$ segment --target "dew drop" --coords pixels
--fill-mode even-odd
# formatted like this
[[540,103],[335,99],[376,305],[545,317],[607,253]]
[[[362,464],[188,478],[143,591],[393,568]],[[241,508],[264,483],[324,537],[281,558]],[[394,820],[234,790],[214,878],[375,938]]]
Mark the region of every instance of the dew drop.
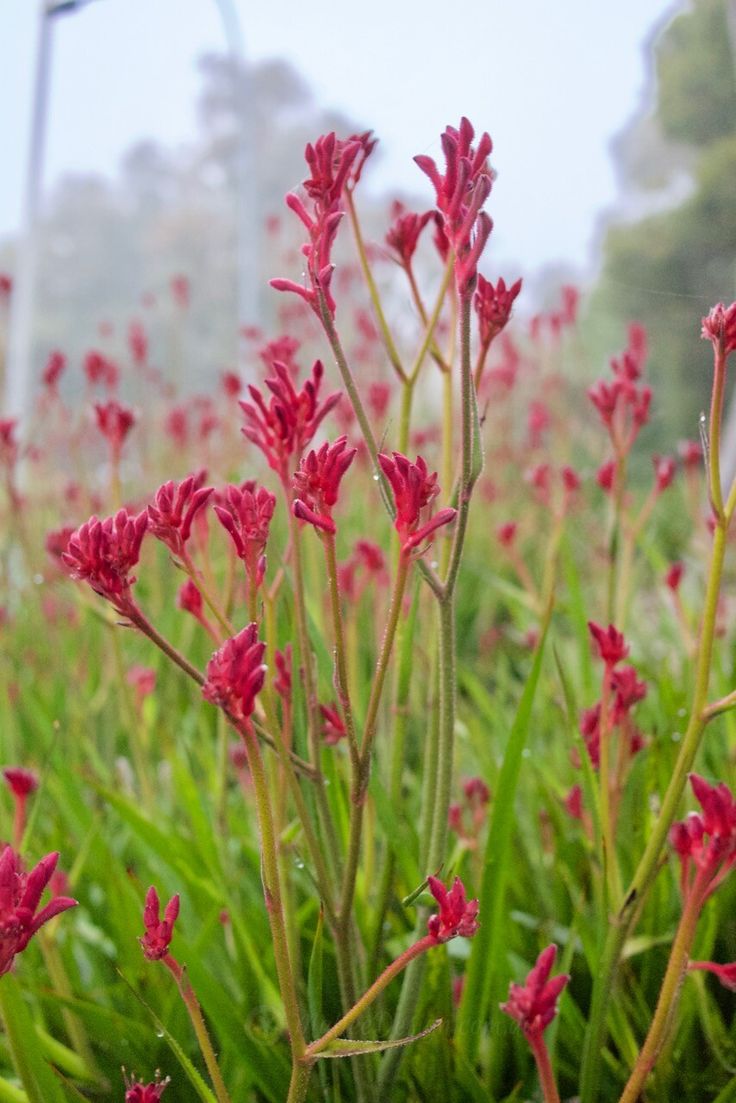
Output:
[[527,759],[531,757],[531,750],[528,748],[524,748],[522,751],[522,757]]
[[671,741],[674,743],[678,743],[682,737],[680,732],[673,732],[671,736]]
[[158,1038],[163,1038],[165,1033],[163,1029],[158,1029],[155,1031],[157,1039]]
[[372,477],[373,479],[373,481],[378,482],[379,480],[379,475],[376,473],[374,473]]

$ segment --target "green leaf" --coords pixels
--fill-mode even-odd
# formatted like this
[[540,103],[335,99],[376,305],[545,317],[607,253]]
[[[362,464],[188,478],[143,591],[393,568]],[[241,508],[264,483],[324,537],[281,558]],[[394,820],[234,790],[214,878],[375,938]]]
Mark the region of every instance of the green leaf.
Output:
[[308,969],[307,991],[310,1022],[313,1036],[318,1037],[325,1031],[323,1005],[323,909],[320,907]]
[[503,981],[502,959],[504,950],[503,927],[507,880],[512,859],[511,844],[515,799],[522,763],[522,753],[528,737],[533,704],[540,676],[551,610],[551,605],[546,614],[531,671],[527,680],[509,736],[496,786],[496,792],[485,851],[480,897],[481,925],[473,940],[464,993],[459,1012],[456,1043],[471,1065],[476,1060],[481,1025],[493,1000],[500,998],[500,987]]
[[484,465],[484,458],[482,438],[482,431],[479,417],[475,387],[471,380],[470,387],[470,394],[472,425],[471,479],[471,485],[474,485],[482,472]]
[[400,1048],[429,1035],[434,1032],[444,1021],[440,1018],[424,1030],[416,1034],[398,1039],[373,1041],[348,1039],[336,1039],[324,1050],[317,1055],[318,1058],[340,1058],[380,1052],[385,1050]]
[[139,1003],[149,1014],[155,1026],[158,1035],[165,1038],[168,1044],[203,1103],[217,1103],[216,1097],[206,1084],[198,1071],[188,1057],[180,1044],[166,1028],[153,1010],[120,972],[121,978]]
[[14,1065],[27,1095],[29,1103],[64,1103],[64,1097],[57,1078],[41,1052],[31,1016],[16,978],[7,973],[0,981],[0,1010]]

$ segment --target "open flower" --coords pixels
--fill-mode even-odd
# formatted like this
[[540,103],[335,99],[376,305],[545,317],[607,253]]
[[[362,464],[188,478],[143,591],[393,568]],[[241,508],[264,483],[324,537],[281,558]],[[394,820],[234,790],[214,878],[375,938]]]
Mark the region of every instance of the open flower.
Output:
[[629,650],[624,637],[612,624],[605,628],[590,620],[587,625],[595,643],[598,654],[608,668],[612,668],[627,656]]
[[124,1103],[158,1103],[165,1089],[170,1082],[170,1078],[160,1079],[160,1075],[157,1071],[155,1081],[144,1085],[142,1080],[137,1080],[134,1076],[128,1077],[124,1076],[126,1091]]
[[695,895],[703,904],[730,872],[736,862],[736,800],[727,785],[722,782],[714,786],[695,773],[690,773],[691,787],[702,808],[701,813],[691,812],[685,820],[672,825],[669,838],[681,862],[681,887],[684,898]]
[[467,902],[465,888],[460,878],[456,877],[449,891],[438,878],[429,875],[428,885],[439,906],[439,913],[429,917],[427,926],[429,935],[436,943],[444,943],[458,936],[468,938],[473,937],[479,928],[478,919],[479,903],[477,898]]
[[252,586],[259,586],[265,574],[266,562],[264,554],[276,502],[275,496],[265,488],[257,486],[254,480],[248,480],[240,486],[228,485],[219,497],[220,501],[214,507],[215,514],[232,539],[237,555],[244,563]]
[[46,922],[68,909],[77,905],[77,901],[64,896],[56,896],[39,912],[38,908],[41,897],[55,870],[59,856],[56,852],[46,855],[28,874],[24,871],[21,858],[12,847],[6,846],[0,854],[0,976],[8,972],[16,955],[24,950],[33,936]]

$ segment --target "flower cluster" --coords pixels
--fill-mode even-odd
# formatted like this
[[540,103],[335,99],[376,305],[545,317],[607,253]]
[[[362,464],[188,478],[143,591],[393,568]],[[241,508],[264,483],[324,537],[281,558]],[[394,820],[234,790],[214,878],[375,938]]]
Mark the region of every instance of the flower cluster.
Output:
[[509,321],[513,305],[522,288],[521,278],[508,287],[502,277],[495,285],[479,274],[477,278],[477,286],[473,301],[478,320],[480,339],[482,348],[487,349]]
[[149,960],[160,960],[167,956],[173,935],[175,923],[179,913],[180,903],[179,895],[175,894],[169,901],[165,908],[163,918],[160,913],[160,902],[156,889],[151,885],[146,895],[143,917],[145,933],[139,940],[145,957]]
[[702,327],[701,334],[702,338],[711,341],[716,351],[727,358],[736,348],[736,301],[726,308],[722,302],[713,307],[708,316],[702,319]]
[[642,327],[632,326],[629,331],[629,339],[627,347],[620,357],[612,360],[610,365],[613,377],[611,381],[599,380],[588,391],[588,396],[598,412],[601,421],[608,431],[616,457],[626,455],[630,450],[641,428],[648,421],[652,392],[650,387],[640,384],[646,352],[646,339]]
[[429,474],[424,458],[418,457],[414,464],[400,452],[393,452],[391,457],[379,453],[379,462],[392,490],[396,508],[395,527],[400,537],[402,554],[407,557],[438,528],[453,522],[457,511],[447,506],[421,524],[423,515],[439,492],[436,473]]
[[125,1077],[126,1094],[124,1103],[158,1103],[170,1080],[169,1076],[161,1080],[157,1072],[155,1081],[144,1084],[142,1080],[136,1080],[135,1076]]
[[293,485],[296,495],[292,508],[295,516],[329,534],[335,534],[336,528],[332,515],[332,508],[337,502],[340,483],[356,455],[357,448],[348,448],[346,436],[341,436],[332,445],[325,441],[318,450],[311,450],[301,462],[293,478]]
[[259,447],[271,468],[278,474],[284,486],[288,486],[290,465],[299,458],[314,436],[321,422],[340,399],[341,392],[332,392],[320,403],[319,393],[324,373],[323,362],[316,360],[311,374],[300,390],[296,390],[289,370],[283,363],[275,362],[273,366],[274,376],[265,380],[272,397],[267,403],[262,393],[253,384],[248,387],[251,402],[243,401],[239,403],[247,422],[242,430],[244,436]]
[[451,829],[471,847],[476,847],[478,835],[486,819],[487,813],[487,807],[491,798],[490,790],[484,781],[478,777],[473,777],[465,781],[463,785],[463,795],[464,799],[462,803],[457,802],[450,805],[448,812],[448,822]]
[[148,513],[144,510],[136,516],[123,507],[112,517],[100,520],[94,515],[71,535],[66,551],[62,555],[62,559],[73,578],[87,581],[94,591],[110,601],[121,614],[129,616],[132,606],[130,590],[136,579],[130,573],[139,560],[141,544],[148,525]]
[[191,534],[192,527],[195,517],[205,505],[213,492],[213,488],[202,486],[206,474],[202,471],[196,474],[191,474],[178,484],[171,480],[162,485],[156,492],[153,502],[148,506],[148,530],[159,540],[166,545],[175,556],[181,557]]
[[251,586],[257,588],[264,578],[266,566],[265,549],[268,539],[270,524],[275,510],[276,498],[270,491],[257,485],[254,480],[248,480],[240,486],[228,485],[220,496],[220,502],[214,506],[215,514],[232,539],[236,554],[244,563]]
[[107,441],[114,460],[118,457],[127,436],[135,424],[136,419],[133,410],[124,406],[112,398],[107,403],[101,404],[97,403],[94,408],[98,428]]
[[24,871],[20,856],[9,846],[5,846],[0,855],[0,976],[8,972],[16,955],[23,951],[36,933],[46,922],[68,909],[77,905],[77,901],[64,896],[56,896],[39,912],[38,907],[43,893],[52,877],[58,861],[58,853],[49,853],[28,873]]
[[460,878],[456,877],[451,888],[447,889],[440,880],[433,876],[428,876],[428,886],[439,906],[439,913],[429,917],[427,925],[429,936],[438,944],[446,942],[458,936],[468,938],[473,937],[479,928],[478,918],[479,904],[477,898],[467,902],[465,888]]
[[289,193],[286,197],[286,204],[299,218],[308,231],[309,241],[301,247],[306,260],[309,287],[302,286],[289,279],[277,278],[269,282],[275,290],[295,292],[320,316],[322,302],[334,318],[336,305],[330,289],[334,266],[331,260],[331,252],[342,216],[341,198],[345,190],[357,183],[364,161],[375,146],[368,133],[341,141],[333,132],[319,138],[314,144],[306,144],[305,155],[311,174],[301,185],[312,204],[310,212],[297,194]]
[[541,952],[522,986],[512,982],[510,986],[507,1002],[501,1005],[501,1009],[518,1023],[528,1041],[537,1041],[556,1015],[558,998],[569,981],[569,975],[562,974],[549,978],[556,956],[557,948],[553,943]]
[[419,238],[423,229],[432,218],[434,212],[428,211],[421,215],[407,211],[402,203],[396,201],[392,206],[392,213],[393,222],[385,237],[386,244],[395,255],[397,261],[405,270],[410,271],[414,255],[418,246]]
[[251,623],[235,636],[228,640],[213,654],[207,667],[207,677],[202,689],[202,694],[206,700],[222,708],[234,721],[242,723],[248,721],[255,707],[255,700],[264,683],[266,667],[262,662],[266,644],[258,640],[258,629],[256,623]]
[[728,875],[736,862],[736,802],[730,788],[722,782],[714,786],[693,772],[689,777],[692,789],[701,806],[702,813],[692,813],[683,821],[675,823],[671,829],[670,840],[681,864],[681,887],[684,899],[693,895],[703,903]]
[[473,146],[475,131],[467,118],[462,118],[459,129],[448,126],[440,138],[445,161],[445,175],[440,173],[435,162],[429,157],[421,155],[414,158],[416,164],[429,178],[435,188],[437,209],[442,217],[442,229],[455,254],[455,275],[458,292],[462,299],[468,299],[475,287],[478,262],[492,229],[492,219],[481,209],[491,192],[493,176],[487,160],[492,151],[492,140],[486,132],[482,134],[476,147]]

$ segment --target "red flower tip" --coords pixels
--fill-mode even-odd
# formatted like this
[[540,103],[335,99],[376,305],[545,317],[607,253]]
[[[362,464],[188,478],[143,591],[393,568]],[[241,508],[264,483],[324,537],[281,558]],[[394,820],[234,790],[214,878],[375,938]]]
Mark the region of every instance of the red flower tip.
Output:
[[110,601],[121,614],[128,615],[131,601],[130,588],[136,580],[130,573],[139,559],[141,545],[148,523],[148,513],[144,510],[136,516],[123,507],[117,514],[102,521],[94,516],[71,535],[66,551],[61,556],[72,578],[88,581],[93,590]]
[[37,776],[33,771],[20,767],[5,767],[2,772],[6,782],[14,798],[19,799],[24,799],[38,789],[39,781]]
[[527,1039],[538,1039],[557,1014],[557,1000],[570,978],[563,974],[549,979],[558,948],[553,943],[540,953],[534,966],[527,976],[524,985],[510,984],[508,1001],[501,1005],[501,1010],[517,1021]]
[[255,700],[264,683],[266,667],[262,662],[266,644],[258,640],[258,628],[254,621],[235,636],[228,640],[213,654],[207,667],[207,677],[201,692],[205,699],[222,708],[237,721],[246,721],[255,709]]
[[610,460],[600,466],[596,474],[596,481],[600,488],[609,493],[612,491],[616,468],[616,461]]
[[42,382],[50,392],[54,393],[57,388],[59,380],[65,369],[67,364],[66,356],[60,350],[52,350],[49,355],[42,374]]
[[518,529],[518,522],[507,522],[502,524],[497,528],[496,533],[499,542],[502,546],[507,548],[512,546],[515,542]]
[[127,1077],[124,1071],[124,1081],[126,1089],[125,1103],[158,1103],[163,1093],[170,1081],[170,1077],[162,1079],[157,1071],[155,1081],[144,1085],[142,1080],[136,1080],[135,1076]]
[[169,901],[165,908],[163,919],[160,914],[160,902],[156,889],[151,885],[146,895],[143,917],[145,933],[139,940],[145,957],[149,960],[160,960],[168,954],[174,931],[174,926],[179,913],[180,903],[179,894],[175,894]]
[[587,625],[596,645],[599,656],[608,667],[612,667],[625,658],[629,652],[623,634],[610,625],[606,629],[590,620]]
[[58,861],[59,854],[55,852],[46,855],[28,874],[24,870],[20,856],[9,846],[5,846],[0,855],[0,976],[8,972],[16,955],[24,950],[35,933],[49,920],[66,910],[77,905],[77,901],[63,896],[57,896],[39,912],[38,907],[42,895],[52,877]]
[[392,217],[394,221],[385,238],[387,246],[395,253],[399,263],[408,269],[411,265],[413,257],[418,245],[419,238],[423,229],[432,218],[433,212],[429,211],[421,215],[406,211],[402,203],[396,202],[392,206]]
[[678,452],[683,464],[686,469],[692,469],[701,467],[703,459],[703,451],[699,442],[692,440],[683,440],[678,445]]
[[115,363],[98,351],[92,350],[86,354],[83,365],[84,371],[90,384],[102,384],[111,389],[116,388],[119,377],[119,369]]
[[274,689],[285,702],[289,702],[291,698],[292,686],[292,648],[290,643],[285,646],[283,651],[277,650],[275,653],[275,663],[277,674],[273,684]]
[[715,350],[720,350],[723,355],[727,356],[736,349],[736,301],[726,308],[722,302],[713,307],[708,316],[702,319],[701,338],[711,341]]
[[576,784],[571,787],[564,800],[564,807],[570,817],[577,820],[582,820],[583,811],[582,790],[580,784]]
[[200,591],[192,579],[187,579],[179,589],[177,597],[177,604],[178,608],[189,613],[197,619],[200,619],[203,613],[203,599]]
[[174,555],[181,556],[190,537],[194,518],[206,504],[213,492],[213,488],[203,486],[205,475],[204,471],[195,474],[191,474],[178,484],[170,480],[157,489],[153,502],[148,506],[148,527],[150,532],[170,549]]
[[456,877],[449,892],[441,881],[433,876],[428,876],[428,886],[439,906],[439,914],[431,915],[428,921],[428,933],[435,942],[444,943],[457,936],[471,938],[477,932],[479,925],[477,918],[479,907],[477,898],[467,902],[465,888],[460,878]]

